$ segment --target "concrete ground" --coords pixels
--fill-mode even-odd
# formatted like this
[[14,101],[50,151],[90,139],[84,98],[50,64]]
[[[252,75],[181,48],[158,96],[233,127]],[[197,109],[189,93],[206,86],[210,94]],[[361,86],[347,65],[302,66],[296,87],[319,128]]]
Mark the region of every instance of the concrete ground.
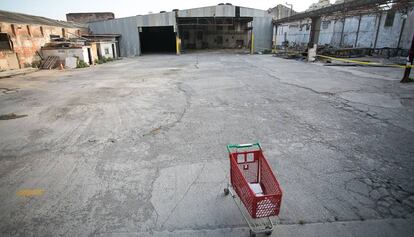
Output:
[[29,67],[30,68],[16,69],[12,70],[8,70],[0,71],[0,79],[5,78],[7,78],[19,75],[25,75],[34,72],[38,71],[38,69],[37,68],[33,68]]
[[209,52],[183,55],[154,55],[128,59],[84,69],[64,71],[41,71],[26,75],[0,80],[0,114],[28,115],[17,119],[0,121],[0,236],[248,236],[248,229],[231,197],[222,195],[228,179],[229,167],[225,144],[261,141],[267,159],[276,173],[284,192],[280,217],[274,220],[277,225],[273,236],[412,236],[414,229],[414,84],[400,84],[401,69],[333,67],[281,59],[266,55],[241,55]]

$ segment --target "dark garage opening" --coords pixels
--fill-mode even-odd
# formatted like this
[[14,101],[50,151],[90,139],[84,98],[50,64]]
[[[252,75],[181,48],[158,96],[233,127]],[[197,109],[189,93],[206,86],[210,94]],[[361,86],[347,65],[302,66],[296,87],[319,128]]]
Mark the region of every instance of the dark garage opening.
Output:
[[176,49],[176,39],[174,31],[172,26],[165,26],[161,27],[143,27],[139,35],[140,39],[141,51],[142,54],[149,53],[175,53]]
[[181,45],[183,50],[221,49],[226,49],[245,50],[250,48],[251,44],[251,33],[252,29],[251,24],[253,18],[247,17],[185,17],[181,18],[176,18],[181,39]]

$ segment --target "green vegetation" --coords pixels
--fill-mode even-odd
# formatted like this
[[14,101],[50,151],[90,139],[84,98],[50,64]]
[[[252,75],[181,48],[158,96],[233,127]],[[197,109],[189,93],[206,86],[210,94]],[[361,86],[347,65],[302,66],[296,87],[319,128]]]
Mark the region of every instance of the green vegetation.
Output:
[[261,52],[264,54],[271,54],[272,52],[272,50],[268,49],[266,49]]
[[77,63],[77,68],[84,68],[89,67],[89,66],[86,62],[82,60],[78,60]]
[[102,58],[98,60],[99,59],[95,59],[95,64],[101,64],[113,61],[115,60],[112,58],[102,57]]
[[31,67],[34,68],[39,68],[41,63],[41,61],[34,61],[31,63]]

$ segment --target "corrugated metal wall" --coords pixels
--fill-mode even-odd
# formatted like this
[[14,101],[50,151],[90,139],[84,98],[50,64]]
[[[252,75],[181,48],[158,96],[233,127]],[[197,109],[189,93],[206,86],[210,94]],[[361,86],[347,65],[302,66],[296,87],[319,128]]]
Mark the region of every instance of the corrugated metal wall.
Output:
[[129,57],[136,56],[140,55],[140,51],[139,38],[137,17],[135,15],[134,17],[120,18],[112,20],[98,22],[94,22],[89,24],[90,30],[95,34],[121,34],[119,45],[120,47],[120,53],[122,57]]
[[156,26],[172,26],[176,25],[175,12],[167,12],[165,13],[161,13],[138,16],[136,16],[137,20],[137,26],[141,27]]
[[254,17],[252,22],[254,37],[254,51],[257,52],[272,48],[272,34],[273,28],[272,17]]
[[[90,23],[89,26],[93,33],[98,34],[121,34],[120,41],[120,48],[121,56],[128,57],[137,56],[141,54],[140,48],[138,27],[163,26],[174,26],[174,31],[176,28],[176,23],[175,12],[168,12],[164,13],[161,13],[130,17]],[[253,29],[255,37],[255,50],[260,51],[271,48],[272,36],[272,18],[266,11],[255,9],[240,7],[240,17],[253,17]],[[178,17],[235,17],[236,11],[236,6],[228,5],[220,5],[216,6],[206,7],[178,11]]]
[[185,10],[181,10],[178,12],[178,16],[181,17],[235,17],[235,6],[229,5],[216,5],[218,6],[213,6],[198,8],[191,9]]

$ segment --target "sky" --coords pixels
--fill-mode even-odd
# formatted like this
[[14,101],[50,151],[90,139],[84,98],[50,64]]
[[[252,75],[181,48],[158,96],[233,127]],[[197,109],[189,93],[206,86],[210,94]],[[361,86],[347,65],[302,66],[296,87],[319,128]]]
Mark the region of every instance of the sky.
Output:
[[294,11],[305,11],[311,4],[318,0],[148,0],[144,1],[134,0],[0,0],[0,9],[3,10],[29,14],[61,20],[66,20],[66,13],[73,12],[114,12],[116,18],[138,15],[143,15],[151,12],[156,13],[162,11],[170,11],[173,9],[184,9],[216,5],[219,3],[224,3],[229,2],[236,5],[266,10],[279,4],[285,4],[287,2],[293,5]]

